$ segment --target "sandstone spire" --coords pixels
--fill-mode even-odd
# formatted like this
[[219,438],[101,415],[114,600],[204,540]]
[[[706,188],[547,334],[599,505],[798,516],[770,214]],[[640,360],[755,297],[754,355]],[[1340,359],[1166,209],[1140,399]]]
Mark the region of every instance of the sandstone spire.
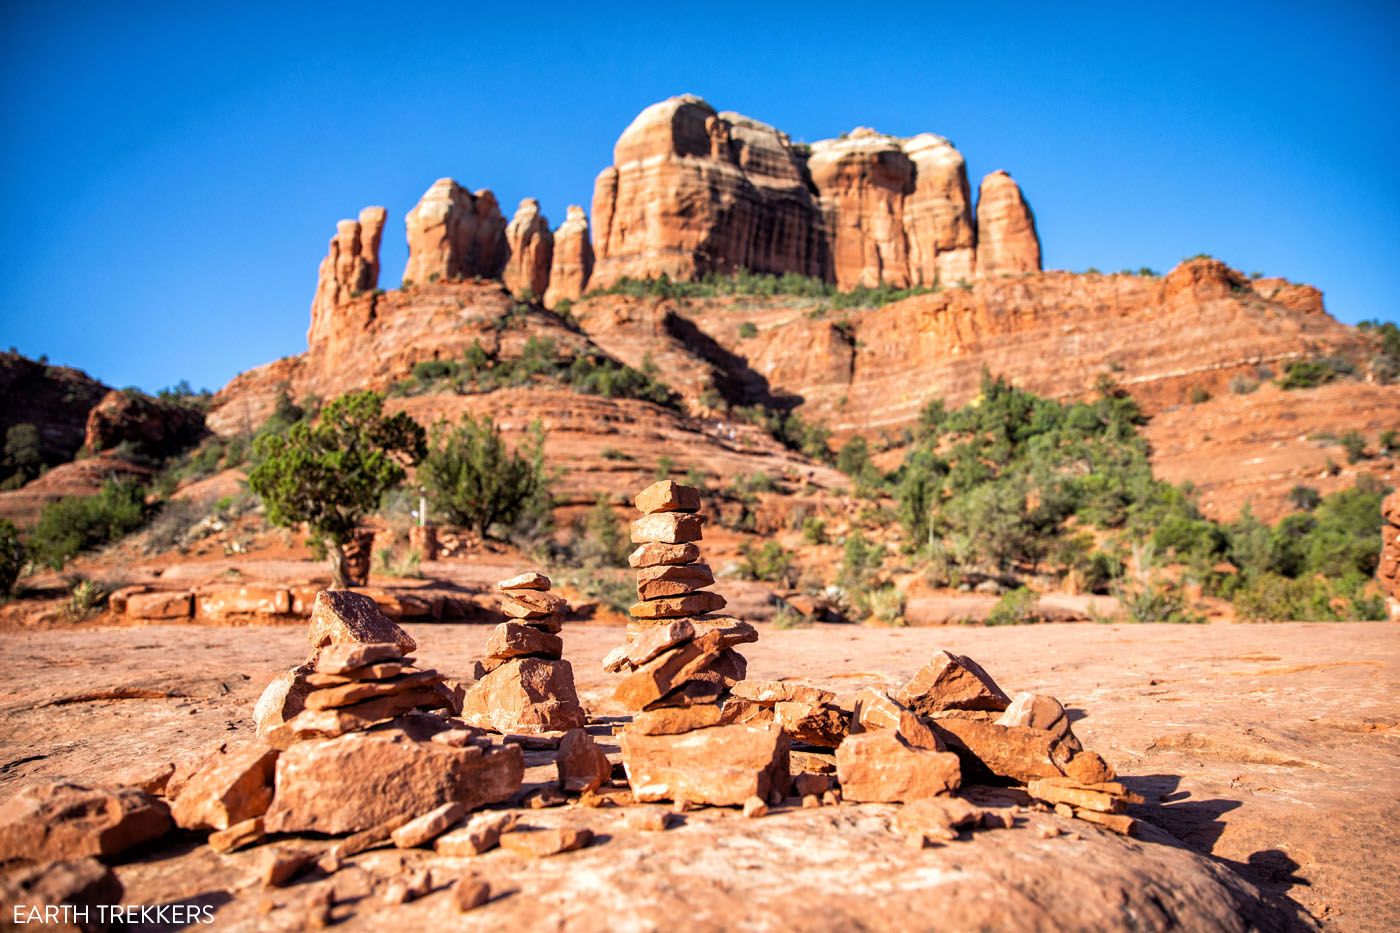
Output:
[[372,291],[377,287],[379,274],[379,251],[386,215],[384,207],[367,207],[360,212],[358,220],[340,220],[337,226],[337,233],[330,241],[327,254],[320,264],[316,292],[313,301],[308,339],[308,344],[314,344],[327,333],[334,310],[361,293]]
[[977,273],[979,277],[1035,272],[1042,268],[1040,246],[1033,214],[1019,187],[1007,172],[999,170],[986,176],[981,182],[977,206]]
[[937,281],[949,286],[961,280],[970,282],[974,277],[975,256],[974,252],[975,234],[970,193],[964,158],[948,140],[928,132],[902,141],[902,149],[914,166],[914,191],[904,200],[903,223],[907,241],[911,284],[930,286]]
[[506,229],[508,256],[503,275],[504,284],[513,295],[520,297],[528,293],[537,300],[542,299],[549,284],[554,244],[554,237],[536,199],[527,197],[521,201],[513,218]]
[[585,293],[593,270],[594,256],[587,217],[583,207],[576,205],[569,205],[565,222],[554,232],[552,264],[549,273],[547,290],[544,294],[544,301],[547,307],[554,308],[562,299],[577,300]]
[[440,280],[461,279],[474,276],[495,277],[500,274],[506,258],[505,222],[493,194],[487,190],[471,193],[449,177],[435,182],[405,218],[409,255],[404,275],[404,283],[423,284]]
[[897,139],[860,126],[841,138],[813,142],[807,168],[818,193],[825,235],[829,241],[835,282],[842,289],[861,286],[874,287],[882,282],[899,288],[910,285],[909,260],[903,226],[903,207],[906,196],[914,191],[914,167]]

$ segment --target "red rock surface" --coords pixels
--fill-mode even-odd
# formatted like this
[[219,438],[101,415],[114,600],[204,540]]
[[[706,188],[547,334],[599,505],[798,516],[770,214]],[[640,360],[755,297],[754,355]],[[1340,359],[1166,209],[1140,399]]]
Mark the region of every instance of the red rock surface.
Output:
[[200,410],[173,402],[168,402],[128,390],[111,390],[89,412],[85,428],[84,446],[92,453],[107,451],[125,443],[133,445],[146,457],[161,459],[177,454],[197,442],[205,433],[204,419]]
[[154,471],[147,467],[127,462],[109,454],[61,464],[17,490],[0,492],[0,518],[8,519],[21,527],[32,526],[38,519],[45,504],[67,496],[88,496],[96,494],[107,481],[113,479],[132,479],[143,482],[149,480]]
[[0,398],[5,400],[0,407],[0,443],[15,424],[33,424],[39,432],[40,454],[44,464],[53,465],[70,460],[83,444],[88,411],[111,389],[76,368],[49,365],[12,352],[0,352]]
[[[740,914],[795,928],[819,904],[824,918],[918,926],[914,908],[996,925],[1013,903],[1053,927],[1083,924],[1106,896],[1190,928],[1240,928],[1243,910],[1259,926],[1280,925],[1244,902],[1222,901],[1221,885],[1239,895],[1242,875],[1285,909],[1293,903],[1344,929],[1391,929],[1400,915],[1392,878],[1400,845],[1394,811],[1396,755],[1392,739],[1400,713],[1388,685],[1400,670],[1393,627],[1385,623],[1338,625],[1290,623],[1275,625],[1141,625],[918,629],[830,627],[785,631],[768,628],[748,652],[756,678],[788,677],[838,691],[902,684],[938,647],[988,661],[1007,690],[1054,694],[1072,711],[1078,736],[1118,766],[1121,782],[1147,800],[1128,811],[1158,835],[1130,840],[1045,813],[1016,814],[1016,829],[982,832],[942,847],[911,850],[892,828],[896,808],[878,803],[802,810],[785,804],[758,821],[737,819],[737,811],[690,811],[683,832],[643,833],[628,829],[630,808],[527,810],[534,826],[575,825],[611,837],[605,844],[558,860],[493,862],[492,884],[521,892],[483,907],[483,922],[528,927],[597,917],[599,883],[613,908],[662,925],[685,903],[703,905],[717,925]],[[256,629],[175,627],[73,628],[0,634],[13,673],[0,735],[12,766],[0,774],[0,786],[8,790],[57,776],[92,782],[180,747],[193,749],[252,734],[247,711],[264,681],[306,654],[302,625]],[[131,903],[165,903],[215,889],[236,893],[219,911],[220,922],[258,926],[257,895],[237,885],[255,873],[258,848],[216,857],[202,848],[123,864],[118,869]],[[607,702],[613,680],[598,662],[623,636],[617,626],[570,624],[566,637],[584,701],[595,716],[622,713]],[[468,670],[484,636],[480,626],[411,625],[410,634],[433,646],[433,663],[450,674]],[[74,695],[73,680],[106,693],[136,682],[162,683],[173,692],[163,699],[54,702]],[[354,881],[361,869],[378,877],[403,871],[388,854],[366,853],[332,879],[306,878],[306,894]],[[528,790],[559,779],[550,752],[526,752]],[[448,897],[414,901],[428,925],[455,912]],[[391,921],[370,899],[357,908],[364,919]],[[1096,921],[1106,929],[1125,925],[1116,908]],[[82,738],[56,726],[82,714]],[[140,647],[180,643],[178,664],[166,653]],[[754,868],[736,873],[736,846]],[[600,735],[598,743],[615,755],[615,741]],[[457,872],[461,862],[431,863]]]
[[1392,618],[1400,617],[1400,489],[1389,495],[1382,503],[1382,550],[1377,572],[1377,577],[1387,598]]

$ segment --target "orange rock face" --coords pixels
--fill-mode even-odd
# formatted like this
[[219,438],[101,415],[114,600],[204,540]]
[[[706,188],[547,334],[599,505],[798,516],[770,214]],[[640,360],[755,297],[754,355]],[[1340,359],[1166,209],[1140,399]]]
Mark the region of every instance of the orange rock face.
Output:
[[1388,599],[1392,618],[1400,614],[1400,571],[1400,491],[1394,491],[1382,502],[1382,548],[1377,573],[1377,577]]
[[554,245],[547,289],[544,293],[544,301],[547,307],[553,308],[562,300],[576,300],[582,297],[587,288],[593,271],[594,255],[586,213],[579,205],[569,205],[565,222],[553,234]]
[[554,237],[536,199],[528,198],[521,201],[514,216],[505,231],[508,256],[502,276],[506,287],[516,297],[531,296],[538,299],[543,297],[549,284],[554,243]]
[[507,259],[506,224],[493,194],[485,189],[472,193],[450,178],[442,178],[435,182],[406,217],[409,259],[403,276],[405,283],[420,284],[473,277],[497,277],[501,272]]
[[979,191],[977,209],[977,275],[982,276],[1013,275],[1039,271],[1041,267],[1040,245],[1032,212],[1016,182],[1004,171],[996,171],[983,178]]
[[595,266],[592,285],[602,288],[624,278],[695,278],[709,272],[742,268],[777,273],[819,274],[826,268],[820,242],[812,233],[816,214],[800,157],[781,131],[734,113],[719,113],[703,100],[687,95],[648,106],[626,129],[614,147],[614,164],[602,171],[595,183],[593,205]]
[[327,255],[320,264],[316,291],[312,306],[308,343],[315,343],[323,334],[336,310],[351,299],[376,288],[380,272],[379,253],[386,214],[384,207],[367,207],[360,212],[359,220],[339,220],[336,234],[330,241]]

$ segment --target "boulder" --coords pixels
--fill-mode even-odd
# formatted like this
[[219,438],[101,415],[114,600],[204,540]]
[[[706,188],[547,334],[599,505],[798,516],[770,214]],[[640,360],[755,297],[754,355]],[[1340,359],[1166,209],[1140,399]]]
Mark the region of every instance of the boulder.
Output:
[[934,731],[950,750],[957,753],[969,776],[993,776],[1025,783],[1033,779],[1063,777],[1063,767],[1074,754],[1073,749],[1053,733],[1044,730],[944,715],[931,722]]
[[337,834],[367,830],[396,818],[419,816],[445,804],[458,803],[467,811],[508,799],[520,789],[523,778],[523,751],[516,745],[456,747],[418,738],[408,729],[395,727],[367,732],[358,732],[327,740],[299,742],[284,752],[277,761],[274,800],[264,819],[269,832],[315,832]]
[[637,494],[634,500],[635,507],[644,514],[650,514],[658,512],[673,512],[696,513],[701,509],[700,493],[697,488],[680,484],[670,480],[661,480],[652,484]]
[[125,443],[151,459],[164,459],[195,445],[206,433],[203,413],[196,408],[147,396],[135,390],[110,390],[89,412],[86,424],[84,445],[94,455]]
[[727,602],[720,594],[708,591],[699,591],[680,596],[645,599],[634,604],[629,611],[632,617],[638,619],[666,619],[706,614],[723,609]]
[[633,543],[683,544],[700,540],[703,536],[702,530],[705,520],[704,516],[697,514],[673,512],[658,512],[645,515],[631,523],[631,539]]
[[554,239],[547,220],[540,211],[539,202],[533,198],[525,198],[519,204],[516,212],[505,231],[507,257],[502,276],[504,285],[516,298],[530,297],[537,301],[543,299],[549,283],[554,243]]
[[16,859],[27,859],[36,861],[78,859],[86,856],[112,856],[164,835],[173,825],[166,803],[149,794],[130,788],[96,788],[65,782],[29,785],[0,805],[0,862]]
[[305,701],[312,688],[306,679],[311,669],[309,664],[290,669],[269,682],[254,707],[254,716],[257,737],[262,741],[271,743],[270,736],[287,722],[305,709]]
[[371,597],[349,590],[322,590],[317,593],[311,615],[308,637],[313,648],[340,643],[380,644],[391,643],[398,645],[404,655],[413,651],[418,647],[412,638],[382,612]]
[[336,235],[330,240],[327,254],[320,264],[315,295],[312,305],[308,344],[314,346],[329,337],[334,328],[338,309],[353,300],[374,291],[378,284],[380,268],[379,253],[387,213],[383,207],[367,207],[361,211],[357,220],[346,219],[338,222]]
[[1002,711],[1010,704],[1010,699],[978,664],[969,658],[940,651],[901,688],[895,698],[902,706],[924,715],[950,709]]
[[557,732],[584,726],[586,718],[577,696],[571,665],[568,661],[533,658],[521,658],[511,660],[489,672],[467,691],[461,715],[469,724],[501,733],[526,733]]
[[1007,172],[999,170],[984,177],[980,186],[976,211],[977,227],[976,271],[979,277],[1022,274],[1041,271],[1041,250],[1033,214],[1019,187]]
[[850,735],[837,747],[836,756],[838,777],[844,799],[859,802],[892,802],[919,799],[949,793],[957,789],[961,781],[960,759],[954,754],[913,747],[907,744],[894,731],[880,730]]
[[[111,869],[90,857],[21,866],[0,877],[0,903],[5,906],[4,929],[17,930],[32,922],[40,929],[54,933],[77,931],[84,933],[108,929],[107,924],[101,922],[101,908],[120,904],[124,893],[123,886]],[[51,911],[57,912],[58,922],[44,922],[42,918]]]
[[589,733],[580,727],[569,731],[560,742],[556,762],[560,788],[567,793],[581,793],[595,790],[609,782],[612,771],[611,762]]
[[663,697],[717,660],[721,650],[718,633],[711,633],[695,640],[665,651],[622,680],[615,689],[614,700],[629,709],[641,709]]
[[465,816],[468,810],[460,801],[450,801],[408,821],[391,832],[391,838],[395,846],[402,849],[420,847],[440,836]]
[[722,806],[740,806],[752,795],[767,800],[774,791],[785,795],[789,781],[788,762],[788,739],[775,724],[742,724],[714,726],[674,735],[647,735],[624,730],[619,737],[623,760],[635,800],[641,802],[668,800]]
[[522,590],[548,591],[551,587],[551,580],[542,573],[532,571],[520,574],[498,582],[497,587],[503,591]]
[[708,565],[701,563],[680,565],[665,565],[639,570],[636,575],[638,598],[643,600],[682,595],[700,590],[714,583],[714,577]]
[[995,721],[998,725],[1026,727],[1050,732],[1067,743],[1073,750],[1078,751],[1081,746],[1072,733],[1070,720],[1062,704],[1053,697],[1025,692],[1015,694],[1011,703]]
[[279,754],[278,750],[256,743],[245,743],[223,752],[206,761],[186,782],[171,803],[171,813],[176,824],[183,829],[227,830],[233,825],[264,815],[271,801],[274,767]]
[[574,301],[582,298],[586,292],[593,269],[594,257],[586,213],[581,206],[569,204],[565,221],[554,233],[554,247],[548,287],[543,297],[546,307],[555,308],[562,301]]
[[848,734],[851,720],[850,714],[834,706],[790,701],[784,701],[774,704],[774,721],[795,741],[828,748],[837,748]]
[[529,656],[557,659],[562,656],[563,643],[560,637],[523,624],[506,622],[497,626],[487,641],[485,651],[487,656],[499,659]]
[[630,554],[628,560],[631,567],[638,569],[666,565],[688,564],[697,561],[701,554],[700,549],[694,543],[667,544],[658,542],[650,542],[641,545]]
[[192,616],[194,604],[193,594],[189,591],[170,591],[166,590],[132,594],[127,597],[126,602],[125,614],[135,618],[163,620],[172,619],[187,619]]

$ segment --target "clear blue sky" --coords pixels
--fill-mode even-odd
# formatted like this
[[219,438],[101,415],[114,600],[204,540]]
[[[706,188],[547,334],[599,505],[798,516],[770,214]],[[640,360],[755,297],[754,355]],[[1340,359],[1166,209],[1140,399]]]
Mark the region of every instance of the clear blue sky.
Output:
[[973,178],[1002,167],[1019,179],[1037,215],[1047,268],[1169,268],[1185,256],[1207,251],[1240,268],[1317,284],[1340,320],[1395,319],[1400,280],[1400,5],[1389,3],[1129,4],[893,5],[650,4],[651,13],[581,4],[469,4],[0,2],[0,184],[6,221],[0,229],[0,344],[83,368],[109,383],[155,389],[183,379],[216,389],[240,370],[302,350],[317,266],[336,221],[371,203],[389,208],[382,285],[396,286],[406,259],[401,218],[434,179],[449,174],[470,187],[491,187],[509,212],[522,196],[537,196],[555,226],[569,203],[590,204],[593,181],[621,130],[644,105],[687,90],[813,141],[865,124],[900,136],[928,130],[950,137],[966,156]]

